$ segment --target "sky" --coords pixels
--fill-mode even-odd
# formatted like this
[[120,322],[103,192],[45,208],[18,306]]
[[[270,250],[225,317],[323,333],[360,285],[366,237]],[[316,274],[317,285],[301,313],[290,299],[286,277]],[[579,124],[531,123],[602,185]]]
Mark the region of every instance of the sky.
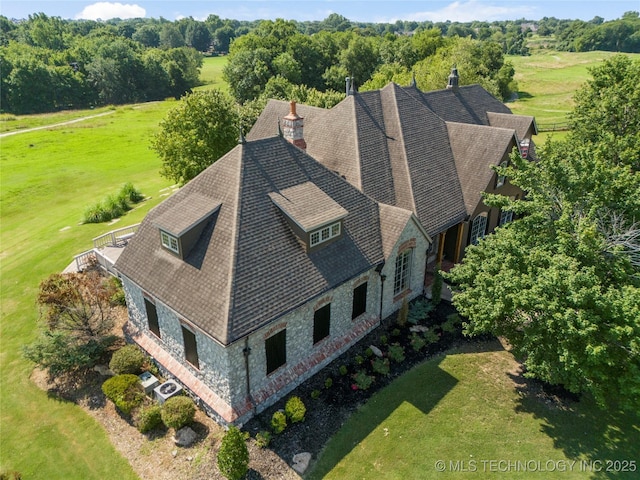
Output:
[[606,20],[620,18],[625,11],[640,11],[640,0],[458,0],[454,1],[426,0],[258,0],[210,1],[192,0],[124,0],[118,1],[54,0],[0,0],[0,14],[9,18],[26,18],[35,12],[66,19],[78,19],[107,20],[111,18],[164,18],[172,21],[185,17],[203,20],[210,14],[215,14],[224,19],[249,20],[281,18],[300,21],[322,20],[332,13],[337,13],[354,22],[392,23],[398,20],[427,21],[437,22],[450,20],[459,22],[527,19],[536,20],[546,17],[589,20],[598,15]]

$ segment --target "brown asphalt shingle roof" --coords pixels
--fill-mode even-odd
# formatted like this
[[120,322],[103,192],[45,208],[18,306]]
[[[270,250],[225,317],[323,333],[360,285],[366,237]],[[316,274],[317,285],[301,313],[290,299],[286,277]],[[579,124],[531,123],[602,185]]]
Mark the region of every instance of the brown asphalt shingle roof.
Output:
[[533,116],[516,115],[491,112],[487,112],[487,114],[490,126],[501,128],[515,129],[519,140],[522,140],[527,137],[527,132],[531,129],[533,134],[537,134],[537,127]]
[[[187,320],[223,344],[228,344],[272,321],[281,315],[383,261],[380,217],[378,204],[286,140],[278,136],[239,145],[165,201],[150,211],[115,266],[120,272]],[[283,214],[268,195],[311,182],[348,213],[343,222],[343,236],[331,243],[308,254],[290,228]],[[221,204],[184,262],[161,247],[156,219],[183,215],[192,196],[209,201],[211,206]]]
[[461,183],[466,208],[469,215],[473,213],[481,200],[482,193],[486,190],[495,174],[491,167],[500,164],[506,152],[510,152],[517,144],[514,129],[499,128],[451,122],[447,122],[446,125],[448,130],[456,167]]

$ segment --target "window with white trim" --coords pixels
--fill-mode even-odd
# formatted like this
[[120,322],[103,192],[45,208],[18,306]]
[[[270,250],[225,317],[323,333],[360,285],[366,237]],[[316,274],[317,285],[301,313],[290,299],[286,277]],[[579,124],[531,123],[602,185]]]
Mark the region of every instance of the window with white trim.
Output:
[[486,213],[482,213],[475,218],[472,222],[470,244],[477,244],[480,239],[484,238],[486,232],[487,218]]
[[512,221],[513,219],[513,211],[501,210],[499,225],[503,225]]
[[164,231],[160,231],[162,245],[169,250],[177,254],[180,254],[178,239]]
[[399,254],[396,259],[394,283],[394,296],[409,288],[410,283],[410,279],[412,255],[413,249],[408,249]]
[[340,235],[341,231],[341,222],[336,222],[313,232],[310,235],[310,246],[313,247],[319,244],[327,241]]

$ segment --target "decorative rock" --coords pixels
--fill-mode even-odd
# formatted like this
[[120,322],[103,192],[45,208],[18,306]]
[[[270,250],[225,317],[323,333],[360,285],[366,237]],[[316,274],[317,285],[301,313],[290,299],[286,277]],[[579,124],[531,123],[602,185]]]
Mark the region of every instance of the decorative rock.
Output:
[[377,347],[373,345],[368,346],[376,357],[382,358],[383,354],[381,350]]
[[305,472],[309,465],[309,463],[312,457],[311,453],[307,452],[303,452],[297,454],[293,456],[293,463],[292,467],[297,473],[301,475]]
[[428,327],[421,325],[417,325],[410,327],[410,332],[416,333],[421,332],[421,333],[426,332],[429,330]]
[[197,439],[197,435],[195,431],[193,431],[190,427],[186,426],[176,431],[174,438],[173,439],[174,443],[179,446],[184,447],[188,447],[192,445]]
[[94,366],[93,370],[99,373],[100,375],[105,376],[113,376],[116,374],[106,365],[100,364],[95,366]]

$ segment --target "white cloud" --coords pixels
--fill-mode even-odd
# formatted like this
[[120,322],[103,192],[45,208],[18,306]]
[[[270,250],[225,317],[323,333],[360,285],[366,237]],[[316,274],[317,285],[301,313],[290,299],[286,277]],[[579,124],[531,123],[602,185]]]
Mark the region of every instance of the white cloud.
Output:
[[490,21],[512,19],[526,17],[534,12],[534,8],[513,3],[507,3],[503,6],[492,5],[476,0],[470,0],[466,2],[456,1],[438,10],[430,11],[417,12],[403,16],[402,20],[444,22],[448,20],[454,22]]
[[145,9],[135,4],[127,4],[107,2],[98,2],[85,7],[80,13],[75,16],[76,19],[100,20],[107,20],[113,18],[119,18],[123,19],[134,18],[140,18],[145,17],[146,13]]

